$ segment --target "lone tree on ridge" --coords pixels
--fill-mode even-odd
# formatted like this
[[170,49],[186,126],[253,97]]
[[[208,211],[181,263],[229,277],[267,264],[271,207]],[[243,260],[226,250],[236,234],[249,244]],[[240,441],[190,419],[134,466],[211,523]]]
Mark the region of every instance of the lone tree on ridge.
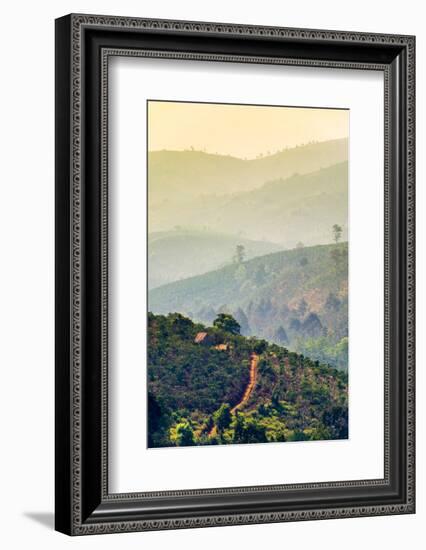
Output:
[[340,241],[342,233],[342,228],[340,225],[336,224],[334,224],[332,229],[333,231],[333,237],[336,244]]

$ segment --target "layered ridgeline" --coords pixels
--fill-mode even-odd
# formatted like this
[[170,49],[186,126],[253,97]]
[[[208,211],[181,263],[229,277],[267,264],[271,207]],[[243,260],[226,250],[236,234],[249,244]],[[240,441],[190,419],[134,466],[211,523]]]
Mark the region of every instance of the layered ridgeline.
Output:
[[222,315],[217,318],[213,327],[206,327],[178,314],[163,316],[149,313],[148,321],[148,446],[155,447],[190,445],[249,443],[328,439],[344,439],[348,437],[348,397],[347,374],[289,351],[284,347],[239,335],[239,324],[230,316]]
[[167,231],[176,227],[201,228],[255,240],[263,240],[280,244],[284,248],[292,248],[300,241],[307,245],[329,243],[330,212],[334,213],[332,222],[343,226],[345,239],[346,232],[348,189],[347,140],[337,140],[292,149],[261,159],[245,160],[197,152],[149,152],[149,232]]
[[260,187],[265,182],[289,177],[296,173],[307,174],[348,160],[348,139],[340,139],[317,143],[313,143],[283,150],[274,154],[248,160],[223,155],[207,153],[200,151],[152,151],[148,152],[149,200],[151,205],[155,205],[173,196],[184,202],[186,198],[205,195],[219,195],[247,191]]
[[347,369],[348,350],[348,244],[342,243],[298,248],[274,253],[244,261],[239,257],[229,265],[202,275],[158,287],[148,292],[149,310],[157,314],[180,313],[202,323],[211,324],[219,312],[231,313],[240,324],[242,334],[258,336],[304,354],[312,359],[331,364],[342,369]]
[[178,227],[170,231],[153,232],[149,236],[148,245],[148,285],[150,289],[174,281],[205,273],[231,263],[234,259],[237,246],[242,246],[247,259],[277,251],[281,249],[280,245],[274,243],[245,239],[237,236],[201,229],[186,229]]
[[149,205],[149,288],[207,272],[231,263],[236,246],[243,245],[246,259],[280,250],[293,248],[302,242],[305,246],[330,243],[332,224],[339,224],[343,230],[342,238],[347,238],[348,170],[347,160],[348,140],[343,139],[295,147],[261,158],[247,160],[195,151],[164,151],[150,152],[148,157],[149,177],[148,193]]
[[348,210],[348,163],[344,162],[307,174],[296,174],[287,178],[269,181],[255,190],[225,195],[213,195],[189,198],[183,197],[166,200],[156,206],[150,205],[150,232],[155,228],[197,228],[236,235],[240,237],[276,243],[283,248],[293,248],[300,241],[306,245],[330,243],[330,228],[335,222],[344,228],[343,238],[347,237],[346,229]]

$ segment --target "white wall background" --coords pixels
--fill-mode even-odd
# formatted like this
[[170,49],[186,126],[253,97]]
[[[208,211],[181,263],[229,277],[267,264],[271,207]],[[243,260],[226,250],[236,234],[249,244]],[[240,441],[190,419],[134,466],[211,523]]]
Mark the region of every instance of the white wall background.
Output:
[[[426,387],[426,378],[423,368],[425,357],[426,304],[424,283],[426,272],[424,235],[426,231],[425,201],[425,163],[420,153],[425,150],[426,34],[422,1],[409,0],[403,3],[392,0],[344,2],[340,0],[300,0],[296,2],[217,0],[207,3],[194,0],[157,0],[143,3],[129,0],[87,0],[83,2],[57,0],[49,2],[14,2],[3,5],[1,39],[1,169],[0,232],[1,237],[0,332],[1,336],[0,431],[2,451],[0,457],[0,544],[7,549],[32,547],[59,549],[71,546],[81,548],[160,548],[191,549],[230,548],[237,545],[256,550],[267,542],[276,547],[357,550],[361,547],[398,549],[408,545],[419,549],[426,515],[425,429],[426,403],[423,394]],[[54,141],[54,18],[70,12],[79,12],[274,25],[413,34],[417,34],[417,57],[418,229],[418,450],[418,515],[239,527],[233,527],[71,539],[53,531],[53,437],[54,249],[53,151]]]

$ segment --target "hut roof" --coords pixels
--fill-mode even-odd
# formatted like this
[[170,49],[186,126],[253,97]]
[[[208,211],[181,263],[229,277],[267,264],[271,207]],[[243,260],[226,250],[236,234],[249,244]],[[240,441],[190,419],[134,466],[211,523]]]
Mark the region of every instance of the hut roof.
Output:
[[196,343],[200,343],[204,341],[208,334],[207,332],[200,332],[196,334],[194,341]]
[[227,351],[228,347],[228,346],[229,345],[221,343],[223,344],[219,344],[215,346],[215,349],[223,351]]

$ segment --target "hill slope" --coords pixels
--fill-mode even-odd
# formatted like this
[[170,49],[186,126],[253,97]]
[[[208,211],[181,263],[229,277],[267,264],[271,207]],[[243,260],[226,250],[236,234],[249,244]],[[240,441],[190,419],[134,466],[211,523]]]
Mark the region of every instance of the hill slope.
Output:
[[153,204],[163,200],[169,200],[171,196],[181,197],[201,195],[222,194],[245,191],[261,186],[265,182],[280,178],[286,178],[295,173],[304,174],[348,160],[348,139],[339,139],[291,148],[266,157],[248,160],[228,156],[205,153],[200,151],[152,151],[148,153],[149,193],[149,202]]
[[234,315],[240,324],[244,334],[262,337],[308,354],[311,358],[329,362],[341,368],[347,368],[348,342],[348,247],[346,242],[335,245],[324,245],[277,252],[214,271],[157,288],[149,292],[149,310],[155,313],[179,312],[201,322],[211,323],[218,312],[228,312]]
[[[282,347],[242,336],[219,328],[208,328],[180,315],[159,316],[148,314],[148,407],[149,447],[159,447],[181,445],[197,445],[328,439],[344,439],[348,437],[348,391],[346,374],[293,353]],[[209,344],[195,343],[195,337],[200,331],[207,332]]]
[[196,197],[192,199],[172,198],[157,205],[150,205],[150,229],[179,226],[183,224],[188,227],[205,227],[215,231],[241,235],[252,240],[265,240],[279,243],[285,248],[293,248],[299,240],[306,245],[327,243],[330,239],[330,228],[335,223],[343,226],[346,239],[348,208],[348,166],[346,161],[308,174],[300,174],[267,182],[254,190],[225,195]]
[[247,259],[273,252],[282,249],[277,244],[260,241],[254,241],[223,233],[218,232],[177,229],[169,232],[156,232],[149,235],[148,244],[148,283],[150,289],[168,283],[193,276],[205,273],[231,263],[237,245],[243,245]]

